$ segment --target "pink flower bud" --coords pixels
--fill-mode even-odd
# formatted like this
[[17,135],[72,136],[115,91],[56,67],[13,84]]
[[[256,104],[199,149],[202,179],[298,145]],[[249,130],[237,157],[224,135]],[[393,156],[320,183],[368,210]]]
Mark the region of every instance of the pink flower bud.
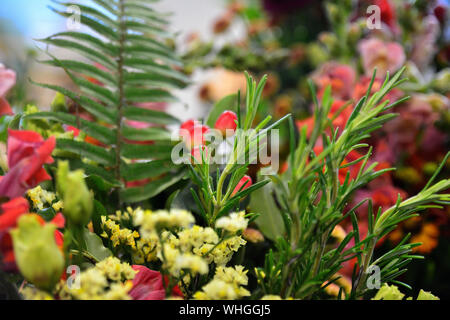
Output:
[[[245,189],[249,188],[252,184],[252,180],[250,176],[246,175],[239,181],[239,182],[236,187],[232,193],[232,196],[236,195],[239,191],[244,191]],[[242,187],[242,190],[241,189]]]
[[222,135],[226,136],[226,131],[229,130],[235,131],[237,127],[237,123],[236,122],[238,118],[237,117],[236,113],[235,113],[231,111],[225,111],[217,120],[215,125],[215,129],[221,131]]

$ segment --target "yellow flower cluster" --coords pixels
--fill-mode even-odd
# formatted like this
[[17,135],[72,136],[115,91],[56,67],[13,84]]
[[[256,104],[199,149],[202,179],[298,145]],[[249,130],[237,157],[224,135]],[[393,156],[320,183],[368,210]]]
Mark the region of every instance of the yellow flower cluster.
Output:
[[171,275],[175,277],[179,277],[183,276],[187,274],[207,274],[209,269],[208,270],[208,265],[205,260],[200,257],[188,252],[181,252],[178,248],[174,248],[171,244],[164,244],[158,253],[158,256],[163,263],[163,268],[169,271]]
[[218,244],[209,244],[207,243],[198,248],[194,248],[193,251],[196,254],[203,257],[210,263],[214,262],[215,264],[220,266],[225,265],[230,261],[234,253],[238,251],[240,247],[246,244],[246,241],[240,236],[234,236],[224,240]]
[[236,213],[231,213],[228,217],[224,217],[220,218],[216,221],[216,228],[221,229],[223,229],[230,233],[234,234],[244,230],[246,229],[248,225],[248,221],[245,217],[245,213],[243,210],[242,212]]
[[22,296],[25,300],[54,300],[52,296],[48,293],[46,292],[30,286],[25,286],[20,292]]
[[248,284],[247,271],[246,272],[242,266],[236,266],[233,268],[217,267],[216,273],[213,279],[199,291],[194,294],[194,299],[199,300],[233,300],[242,298],[250,295],[249,291],[242,287],[243,286]]
[[71,283],[70,288],[68,283],[64,283],[60,289],[59,295],[61,299],[92,300],[127,300],[131,299],[128,293],[132,286],[132,280],[136,273],[129,264],[123,263],[118,259],[114,257],[110,257],[98,263],[93,267],[83,272],[78,276],[79,278]]
[[60,200],[54,203],[53,203],[57,198],[55,193],[45,190],[40,186],[34,188],[27,191],[27,197],[31,200],[34,210],[42,210],[51,206],[56,212],[60,211],[63,207],[63,202]]
[[130,280],[134,278],[136,271],[127,263],[122,263],[118,258],[114,257],[110,257],[104,260],[103,260],[96,264],[96,268],[107,276],[107,278],[113,281],[121,281]]
[[[121,228],[120,225],[113,220],[120,221],[125,221],[120,218],[128,219],[130,217],[127,211],[124,216],[120,211],[114,216],[110,216],[111,219],[108,219],[102,215],[102,223],[101,225],[104,232],[100,235],[103,237],[111,240],[114,247],[118,247],[123,245],[129,247],[131,251],[133,262],[137,264],[142,264],[153,261],[157,259],[156,254],[157,253],[156,249],[158,242],[158,237],[154,235],[146,239],[142,239],[137,231],[133,231],[127,228]],[[132,212],[138,212],[137,210]]]
[[132,249],[136,249],[136,243],[135,239],[140,237],[138,231],[132,231],[126,228],[120,228],[120,225],[110,219],[107,219],[104,215],[101,218],[102,223],[101,225],[104,232],[100,235],[105,238],[109,238],[112,242],[112,245],[115,247],[122,245],[130,246]]
[[[131,208],[132,207],[127,207],[125,211],[116,211],[115,215],[110,215],[109,218],[116,221],[127,222],[131,222],[138,219],[144,215],[144,210],[139,207],[135,209]],[[147,212],[152,212],[148,210],[147,210]]]
[[135,224],[140,226],[140,230],[142,237],[146,237],[151,236],[159,231],[166,229],[189,228],[195,221],[195,220],[191,213],[185,210],[173,209],[169,211],[161,210],[153,212],[148,210],[138,216],[135,220]]

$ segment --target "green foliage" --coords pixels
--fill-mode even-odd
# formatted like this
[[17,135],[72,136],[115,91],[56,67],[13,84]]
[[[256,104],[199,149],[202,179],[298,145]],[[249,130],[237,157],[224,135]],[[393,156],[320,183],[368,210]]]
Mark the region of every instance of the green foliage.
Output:
[[[88,28],[92,32],[70,31],[58,33],[41,40],[45,45],[66,49],[81,55],[79,60],[61,60],[48,53],[51,59],[42,63],[63,69],[79,90],[73,91],[54,84],[34,83],[42,87],[54,90],[75,101],[76,111],[74,115],[65,113],[62,97],[54,105],[53,112],[42,112],[26,115],[25,119],[44,119],[76,127],[99,142],[96,146],[83,141],[58,138],[57,147],[74,155],[70,160],[80,166],[88,167],[85,172],[98,176],[119,189],[120,202],[137,202],[153,197],[183,177],[179,167],[170,166],[168,152],[172,146],[170,133],[162,125],[177,123],[177,119],[162,111],[151,110],[139,107],[139,103],[177,101],[168,89],[184,87],[189,80],[173,67],[182,65],[171,48],[164,43],[170,35],[165,31],[167,22],[162,14],[155,12],[144,0],[92,0],[98,6],[79,5],[81,12],[80,21],[83,26]],[[57,7],[51,10],[64,17],[70,17],[65,8],[75,4],[69,2],[55,2]],[[127,120],[131,120],[156,124],[157,126],[145,129],[137,129],[130,126]],[[139,179],[152,179],[148,184],[140,187],[126,188],[125,182]],[[143,163],[130,163],[131,158],[148,161],[150,170],[142,170]],[[96,119],[92,121],[80,118],[81,112],[87,112]],[[134,142],[153,141],[154,145],[129,143]],[[94,78],[98,81],[86,80]]]
[[[450,195],[439,193],[449,188],[450,180],[444,180],[432,185],[433,180],[438,175],[439,169],[430,181],[418,195],[404,201],[400,198],[395,206],[383,212],[374,213],[369,199],[369,223],[367,236],[362,239],[359,233],[358,221],[355,210],[367,200],[361,202],[343,214],[353,192],[365,185],[390,169],[375,171],[377,163],[367,164],[372,150],[361,141],[369,137],[371,132],[379,128],[396,115],[386,112],[406,98],[400,100],[392,104],[383,100],[387,93],[405,80],[400,80],[403,69],[390,79],[388,74],[384,83],[379,91],[370,96],[371,84],[366,95],[359,101],[344,128],[334,129],[328,116],[332,102],[330,86],[325,92],[321,102],[315,99],[315,124],[311,136],[307,138],[305,126],[301,131],[299,141],[294,140],[294,126],[291,122],[291,153],[289,157],[289,170],[280,177],[274,175],[271,187],[277,209],[272,206],[261,212],[261,219],[272,220],[271,215],[278,215],[282,217],[285,233],[277,235],[276,250],[267,254],[264,268],[258,269],[257,274],[265,294],[279,294],[283,297],[293,297],[303,299],[316,298],[326,286],[338,280],[337,272],[342,268],[342,264],[349,259],[356,258],[357,262],[352,281],[352,290],[345,296],[350,299],[358,298],[369,290],[366,284],[371,265],[381,268],[380,283],[393,282],[404,285],[395,279],[407,270],[403,268],[410,260],[419,257],[410,254],[412,248],[419,244],[407,244],[405,239],[395,248],[374,261],[373,251],[378,240],[391,231],[401,222],[413,216],[419,211],[437,204],[448,204]],[[351,219],[353,229],[338,246],[332,245],[331,234],[335,227],[346,218]],[[350,177],[350,171],[346,173],[344,182],[340,181],[340,170],[356,163],[360,166],[356,177]],[[364,156],[350,163],[343,164],[346,157],[351,151],[358,149],[366,150]],[[321,139],[323,150],[319,152],[313,149]],[[312,96],[316,97],[315,89],[311,83]]]

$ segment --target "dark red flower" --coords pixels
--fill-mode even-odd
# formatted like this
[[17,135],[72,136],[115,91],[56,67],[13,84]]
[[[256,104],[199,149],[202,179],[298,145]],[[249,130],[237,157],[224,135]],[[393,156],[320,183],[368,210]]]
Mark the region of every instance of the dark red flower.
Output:
[[38,133],[31,131],[21,131],[9,130],[8,143],[8,159],[9,171],[0,181],[0,196],[14,198],[22,196],[27,190],[37,186],[40,182],[51,179],[51,176],[47,173],[43,167],[44,164],[48,164],[53,162],[51,154],[56,145],[56,141],[54,137],[50,137],[48,140],[44,140]]
[[[148,269],[144,266],[137,265],[133,265],[132,268],[138,272],[133,280],[133,286],[129,293],[133,300],[164,300],[166,296],[163,280],[163,278],[160,272]],[[172,296],[184,297],[178,286],[175,286],[172,292]],[[165,283],[167,283],[167,278],[165,278]]]

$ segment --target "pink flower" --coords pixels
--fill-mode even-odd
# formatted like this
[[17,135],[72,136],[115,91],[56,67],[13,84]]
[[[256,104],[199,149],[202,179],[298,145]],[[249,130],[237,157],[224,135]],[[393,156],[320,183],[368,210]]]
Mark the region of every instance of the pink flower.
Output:
[[5,97],[5,96],[11,88],[15,85],[16,81],[16,73],[12,70],[4,68],[6,67],[2,64],[0,64],[0,97]]
[[[167,284],[167,277],[163,284],[163,278],[160,272],[154,271],[149,269],[144,266],[137,265],[133,265],[132,268],[136,271],[138,271],[133,281],[133,286],[129,293],[133,300],[165,300],[166,294],[164,284]],[[178,286],[176,285],[172,291],[172,296],[184,297]]]
[[372,75],[374,68],[377,67],[377,74],[384,76],[388,70],[391,74],[393,73],[402,67],[406,60],[406,57],[402,46],[395,42],[383,42],[382,40],[375,38],[371,38],[369,39],[364,39],[359,43],[358,48],[362,57],[363,65],[366,75]]
[[355,82],[356,74],[354,70],[351,66],[335,63],[337,62],[329,62],[324,64],[321,68],[312,75],[312,79],[318,87],[318,93],[319,97],[323,96],[324,91],[328,85],[331,85],[333,97],[338,99],[345,100],[349,99],[351,96],[352,89]]
[[4,68],[6,67],[2,64],[0,64],[0,116],[7,115],[12,115],[13,112],[10,106],[5,97],[9,90],[15,85],[16,81],[16,73],[12,70]]
[[51,137],[45,141],[38,133],[31,131],[21,131],[9,130],[8,145],[8,159],[9,171],[0,181],[0,196],[12,198],[20,197],[29,189],[34,187],[43,181],[52,179],[42,166],[48,164],[53,162],[51,154],[56,144],[55,138]]

